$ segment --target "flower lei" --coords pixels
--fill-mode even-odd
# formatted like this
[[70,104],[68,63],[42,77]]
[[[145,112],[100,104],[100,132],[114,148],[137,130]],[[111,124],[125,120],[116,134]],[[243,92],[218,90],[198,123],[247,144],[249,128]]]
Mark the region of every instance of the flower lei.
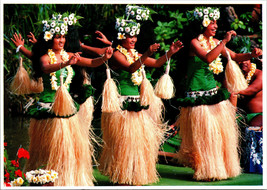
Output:
[[58,177],[58,173],[53,170],[46,170],[40,169],[38,170],[33,170],[26,173],[26,178],[29,183],[34,183],[39,184],[37,183],[43,184],[51,182],[55,182],[55,178],[56,180]]
[[[221,61],[220,54],[216,59],[209,64],[209,70],[213,71],[213,73],[218,75],[219,73],[223,72],[223,65]],[[209,48],[207,44],[207,40],[205,39],[203,34],[200,34],[198,38],[199,41],[202,48],[204,48],[204,50],[208,52],[215,48],[216,46],[215,40],[214,42],[212,35],[211,37],[210,35],[209,42],[211,45],[211,50],[209,50]]]
[[253,75],[255,74],[256,68],[256,64],[252,63],[251,64],[250,71],[248,73],[246,79],[247,83],[249,84]]
[[[138,52],[134,49],[130,49],[131,52],[133,56],[133,58],[130,54],[127,50],[128,49],[123,48],[122,46],[118,45],[116,49],[118,49],[122,54],[126,56],[127,61],[131,64],[138,60],[139,59]],[[131,79],[134,84],[134,85],[138,85],[139,86],[141,84],[142,80],[143,79],[141,70],[144,68],[142,66],[141,69],[138,70],[133,73],[132,72],[132,76]]]
[[[73,70],[71,66],[69,64],[66,68],[68,72],[68,74],[65,81],[63,85],[65,85],[67,87],[71,82],[73,74]],[[50,72],[51,80],[51,86],[52,90],[56,90],[60,87],[57,85],[57,81],[56,72],[52,72],[51,74]],[[49,49],[48,52],[48,56],[49,56],[51,60],[50,64],[55,64],[57,63],[57,59],[55,55],[55,54],[52,49]],[[60,53],[60,54],[62,57],[63,62],[65,62],[69,60],[69,56],[65,50],[64,52],[63,48]]]

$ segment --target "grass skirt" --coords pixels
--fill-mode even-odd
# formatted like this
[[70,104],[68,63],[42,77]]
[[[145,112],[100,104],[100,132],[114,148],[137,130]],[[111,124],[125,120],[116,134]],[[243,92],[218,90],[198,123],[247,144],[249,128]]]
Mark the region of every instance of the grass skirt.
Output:
[[214,105],[202,105],[194,107],[182,107],[180,115],[175,125],[180,126],[180,134],[182,141],[180,149],[177,155],[178,162],[194,169],[195,170],[194,179],[199,180],[220,180],[225,179],[239,175],[241,171],[239,160],[238,150],[239,144],[238,140],[240,135],[235,118],[236,108],[227,100],[226,100]]
[[68,118],[51,118],[39,120],[31,118],[29,130],[30,144],[29,146],[30,158],[27,163],[26,167],[27,171],[36,169],[40,167],[44,169],[52,169],[58,172],[58,180],[55,181],[55,186],[93,186],[93,179],[92,158],[93,148],[89,139],[88,128],[86,127],[82,127],[77,114]]
[[138,112],[132,111],[122,111],[110,113],[102,113],[101,124],[103,135],[104,144],[100,160],[99,159],[100,164],[99,168],[102,173],[109,176],[110,180],[114,183],[133,185],[142,185],[157,182],[158,178],[156,167],[159,146],[162,140],[164,130],[162,125],[156,124],[150,115],[148,110],[142,110]]

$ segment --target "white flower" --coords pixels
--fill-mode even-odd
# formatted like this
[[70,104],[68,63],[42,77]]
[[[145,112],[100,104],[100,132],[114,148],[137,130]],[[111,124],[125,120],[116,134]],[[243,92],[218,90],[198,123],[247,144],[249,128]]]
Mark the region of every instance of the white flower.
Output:
[[48,23],[46,26],[46,30],[49,30],[50,29],[50,25]]
[[60,13],[58,16],[58,20],[59,20],[63,17],[62,16]]
[[139,28],[136,32],[136,35],[139,35],[140,31],[140,30]]
[[151,10],[147,10],[147,14],[149,15],[150,11]]
[[214,17],[214,20],[218,20],[219,18],[216,14]]
[[48,21],[44,20],[41,22],[45,25],[48,23],[46,22]]
[[130,27],[126,27],[125,30],[126,33],[129,33],[130,31]]
[[115,29],[118,29],[116,28],[120,27],[120,22],[117,21],[115,25]]
[[218,10],[214,10],[213,14],[214,12],[215,16],[218,12]]
[[57,26],[55,29],[55,32],[59,32],[60,30],[59,26],[58,28]]
[[209,16],[210,17],[212,18],[214,15],[213,13],[210,13]]
[[132,11],[130,13],[132,16],[136,14],[134,13],[136,12]]
[[137,30],[137,26],[132,26],[132,30],[135,31]]
[[63,19],[66,24],[68,21],[68,17],[64,17]]
[[63,24],[61,24],[61,29],[64,30],[65,29],[65,25]]
[[119,32],[123,32],[124,31],[123,27],[120,27],[119,30]]
[[55,27],[56,23],[54,22],[53,21],[50,25],[52,28]]
[[74,25],[77,21],[77,18],[75,16],[73,23],[74,21]]
[[146,18],[146,14],[144,13],[143,12],[141,16],[143,17],[141,18]]
[[65,30],[63,28],[60,33],[62,34],[60,35],[65,35]]
[[208,15],[204,15],[203,19],[204,18],[205,19],[209,19],[209,16]]
[[126,24],[124,20],[122,20],[120,24],[122,25],[120,26],[125,26],[125,24]]
[[137,14],[141,14],[141,9],[137,9]]
[[73,24],[73,21],[68,21],[68,24],[71,25]]
[[117,39],[119,40],[126,39],[125,35],[121,33],[118,33],[118,35]]
[[24,183],[24,182],[23,178],[19,177],[16,179],[17,184],[20,186]]
[[52,34],[48,31],[46,31],[44,35],[45,42],[46,41],[51,40],[53,36],[53,34]]
[[69,15],[69,20],[73,20],[74,18],[74,14],[73,13]]
[[205,18],[205,20],[204,18],[202,23],[204,27],[206,27],[210,24],[210,20]]
[[203,13],[206,14],[210,13],[209,12],[208,9],[204,9]]
[[136,18],[136,20],[141,20],[141,16],[139,15],[137,15]]
[[50,31],[51,34],[54,34],[55,33],[55,29],[52,28]]
[[135,36],[135,31],[131,31],[130,34],[130,36]]
[[198,13],[199,17],[202,17],[204,15],[202,14],[204,13],[200,12]]

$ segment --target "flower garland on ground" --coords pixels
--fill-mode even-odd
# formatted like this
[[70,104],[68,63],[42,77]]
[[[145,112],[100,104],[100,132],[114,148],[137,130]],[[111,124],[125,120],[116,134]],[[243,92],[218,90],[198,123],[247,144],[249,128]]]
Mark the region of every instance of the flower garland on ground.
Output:
[[246,80],[249,85],[250,82],[252,77],[255,73],[256,69],[256,64],[252,63],[251,64],[250,71],[248,73],[246,77]]
[[[118,45],[116,49],[118,49],[122,54],[126,56],[127,61],[131,64],[138,60],[139,59],[138,52],[134,49],[130,49],[131,52],[133,56],[132,58],[131,54],[127,51],[128,50],[122,47],[123,46]],[[143,69],[143,67],[140,67],[142,68],[138,70],[133,73],[132,72],[132,76],[131,79],[134,84],[134,85],[138,85],[138,87],[141,83],[143,78],[142,79],[142,74],[141,69]]]
[[[64,84],[67,88],[68,86],[71,82],[73,74],[73,70],[71,66],[69,64],[66,68],[68,72],[68,74],[64,83]],[[52,90],[56,90],[60,87],[57,85],[57,81],[56,72],[52,72],[51,74],[50,72],[51,80],[51,86]],[[49,49],[48,52],[48,56],[49,56],[51,60],[50,64],[55,64],[57,63],[57,59],[55,55],[55,54],[52,49]],[[64,64],[67,61],[69,61],[69,56],[67,52],[62,49],[60,53],[60,54],[62,58]]]
[[[223,72],[223,65],[221,61],[220,54],[216,59],[209,64],[209,70],[213,71],[213,73],[218,75],[219,73]],[[216,47],[216,45],[215,41],[214,41],[212,36],[209,37],[209,43],[211,44],[211,48],[209,51],[209,48],[207,44],[207,40],[205,39],[203,34],[200,34],[198,38],[198,42],[199,41],[201,46],[205,51],[209,52]]]
[[29,183],[39,184],[43,184],[50,183],[50,182],[54,183],[57,178],[58,180],[58,173],[53,170],[46,170],[40,169],[38,170],[33,170],[26,173],[26,178]]

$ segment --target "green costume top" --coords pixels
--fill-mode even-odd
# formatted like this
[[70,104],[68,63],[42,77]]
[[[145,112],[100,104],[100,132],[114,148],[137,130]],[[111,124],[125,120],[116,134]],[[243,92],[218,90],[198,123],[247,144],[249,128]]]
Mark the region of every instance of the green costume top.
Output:
[[[51,78],[50,73],[48,74],[43,73],[42,77],[43,81],[44,91],[40,93],[39,99],[40,100],[29,107],[26,113],[30,117],[38,119],[42,119],[54,117],[59,117],[54,114],[50,111],[52,103],[54,102],[55,95],[57,90],[53,90],[51,84]],[[91,85],[84,85],[81,89],[78,98],[73,98],[73,99],[78,112],[79,108],[79,104],[82,104],[89,97],[94,94],[94,90]],[[55,72],[55,73],[57,85],[59,88],[60,84],[60,74],[62,73],[64,83],[67,77],[68,73],[66,67],[59,70]],[[67,86],[67,90],[69,91],[70,85],[69,83]],[[73,69],[73,73],[72,78],[76,75]],[[66,117],[70,117],[71,115],[69,116],[63,116]]]
[[[118,70],[115,72],[119,75],[115,76],[116,82],[117,80],[119,84],[118,86],[118,90],[121,96],[129,96],[123,103],[123,110],[134,111],[139,111],[143,109],[148,109],[149,106],[144,106],[140,105],[140,101],[139,96],[140,95],[139,90],[139,86],[134,84],[131,79],[132,75],[132,73],[122,70]],[[148,80],[150,77],[151,79],[150,75],[147,75]],[[135,96],[136,97],[131,97],[131,96]]]
[[179,105],[185,107],[189,106],[206,105],[210,105],[218,103],[221,101],[228,99],[230,97],[230,93],[224,88],[216,88],[216,80],[214,79],[213,72],[209,70],[209,64],[203,61],[198,57],[197,56],[194,56],[190,57],[187,63],[187,69],[185,81],[185,88],[184,86],[185,92],[183,96],[177,99]]

